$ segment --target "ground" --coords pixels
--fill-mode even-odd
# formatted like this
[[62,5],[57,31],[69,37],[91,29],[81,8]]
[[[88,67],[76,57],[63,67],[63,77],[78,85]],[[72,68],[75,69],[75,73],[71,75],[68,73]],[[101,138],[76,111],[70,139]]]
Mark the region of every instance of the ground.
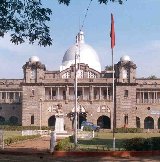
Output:
[[29,140],[10,145],[5,148],[8,152],[2,153],[0,150],[0,162],[32,162],[30,161],[39,162],[54,162],[52,161],[61,162],[85,162],[87,158],[87,161],[98,162],[113,162],[111,161],[118,162],[126,162],[130,161],[135,162],[159,162],[160,160],[160,156],[152,157],[131,157],[123,158],[105,157],[59,157],[55,157],[49,153],[50,141],[50,137],[48,136],[44,137],[38,138],[37,139]]

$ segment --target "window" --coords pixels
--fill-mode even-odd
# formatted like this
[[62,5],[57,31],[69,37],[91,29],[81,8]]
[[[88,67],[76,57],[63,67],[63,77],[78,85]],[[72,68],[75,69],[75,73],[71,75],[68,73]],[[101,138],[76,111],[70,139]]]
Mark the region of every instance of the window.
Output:
[[108,98],[107,97],[107,90],[104,90],[103,93],[104,99]]
[[77,92],[77,96],[82,96],[82,91],[78,90]]
[[32,96],[36,95],[35,94],[35,90],[33,88],[32,90]]
[[128,115],[127,113],[124,117],[124,124],[127,125],[128,125]]
[[31,69],[31,79],[36,79],[36,69]]
[[14,95],[13,92],[10,92],[9,95],[9,99],[13,99]]
[[32,115],[31,118],[31,124],[34,124],[34,115]]
[[128,90],[125,90],[124,93],[124,97],[128,97]]
[[6,99],[6,92],[2,92],[2,99]]
[[96,74],[92,72],[88,72],[88,78],[97,78]]

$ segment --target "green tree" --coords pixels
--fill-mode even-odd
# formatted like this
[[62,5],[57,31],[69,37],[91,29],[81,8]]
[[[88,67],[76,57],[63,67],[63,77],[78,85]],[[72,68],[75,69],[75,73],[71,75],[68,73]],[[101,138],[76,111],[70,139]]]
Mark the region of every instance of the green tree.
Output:
[[[50,16],[52,13],[51,9],[47,8],[44,8],[41,2],[43,0],[0,0],[0,37],[4,37],[5,34],[9,32],[11,37],[11,42],[15,44],[20,44],[26,41],[27,39],[32,45],[36,40],[38,43],[38,45],[43,46],[48,46],[52,45],[52,39],[50,35],[50,29],[47,25],[47,22],[50,21]],[[120,4],[127,0],[98,0],[100,4],[101,3],[107,4],[109,2],[117,2]],[[61,4],[62,3],[69,6],[70,0],[59,0],[57,1]]]

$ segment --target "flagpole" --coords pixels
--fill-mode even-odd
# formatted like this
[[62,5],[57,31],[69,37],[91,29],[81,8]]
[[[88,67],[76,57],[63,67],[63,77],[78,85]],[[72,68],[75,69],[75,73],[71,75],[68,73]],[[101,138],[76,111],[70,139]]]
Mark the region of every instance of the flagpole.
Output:
[[112,125],[113,129],[112,127],[113,131],[113,151],[115,151],[115,119],[116,121],[115,116],[115,93],[114,95],[115,91],[115,86],[114,82],[115,84],[114,80],[115,80],[114,76],[115,72],[114,67],[114,54],[113,49],[115,45],[115,38],[114,23],[114,18],[112,12],[111,15],[111,30],[110,34],[111,40],[111,47],[112,53],[111,51],[112,55],[112,70],[113,74],[112,77],[113,89],[112,87],[113,91],[112,93],[113,99],[112,98],[113,102],[112,117]]
[[74,121],[75,119],[74,124],[75,124],[74,127],[74,132],[75,130],[74,137],[74,144],[76,149],[77,145],[77,52],[76,50],[75,57],[75,110],[74,115],[75,113],[75,117]]
[[115,96],[115,93],[114,95],[115,90],[114,86],[115,88],[114,83],[114,60],[113,47],[112,49],[112,68],[113,76],[112,76],[113,90],[112,94],[113,100],[112,98],[113,102],[113,106],[112,113],[113,118],[112,123],[113,121],[112,125],[113,123],[113,151],[115,151],[115,98],[114,100]]

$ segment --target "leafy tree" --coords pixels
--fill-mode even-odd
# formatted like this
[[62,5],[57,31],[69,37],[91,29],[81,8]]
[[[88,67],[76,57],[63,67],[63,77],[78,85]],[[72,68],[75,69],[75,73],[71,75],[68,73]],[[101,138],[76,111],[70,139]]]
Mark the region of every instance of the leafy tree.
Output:
[[108,71],[113,70],[113,67],[111,66],[107,66],[109,65],[105,66],[105,70],[110,70]]
[[148,79],[156,79],[158,78],[154,75],[152,75],[147,78]]
[[[11,40],[12,43],[16,44],[20,44],[24,42],[28,39],[29,43],[33,44],[36,41],[38,41],[38,45],[43,46],[52,45],[52,39],[50,35],[50,28],[45,24],[50,20],[50,16],[52,13],[51,9],[47,8],[44,8],[41,2],[41,0],[0,0],[0,37],[4,37],[6,33],[10,32]],[[109,2],[117,2],[120,4],[127,0],[98,0],[100,4],[101,3],[107,4]],[[62,3],[69,6],[70,0],[59,0],[57,1],[61,4]]]

